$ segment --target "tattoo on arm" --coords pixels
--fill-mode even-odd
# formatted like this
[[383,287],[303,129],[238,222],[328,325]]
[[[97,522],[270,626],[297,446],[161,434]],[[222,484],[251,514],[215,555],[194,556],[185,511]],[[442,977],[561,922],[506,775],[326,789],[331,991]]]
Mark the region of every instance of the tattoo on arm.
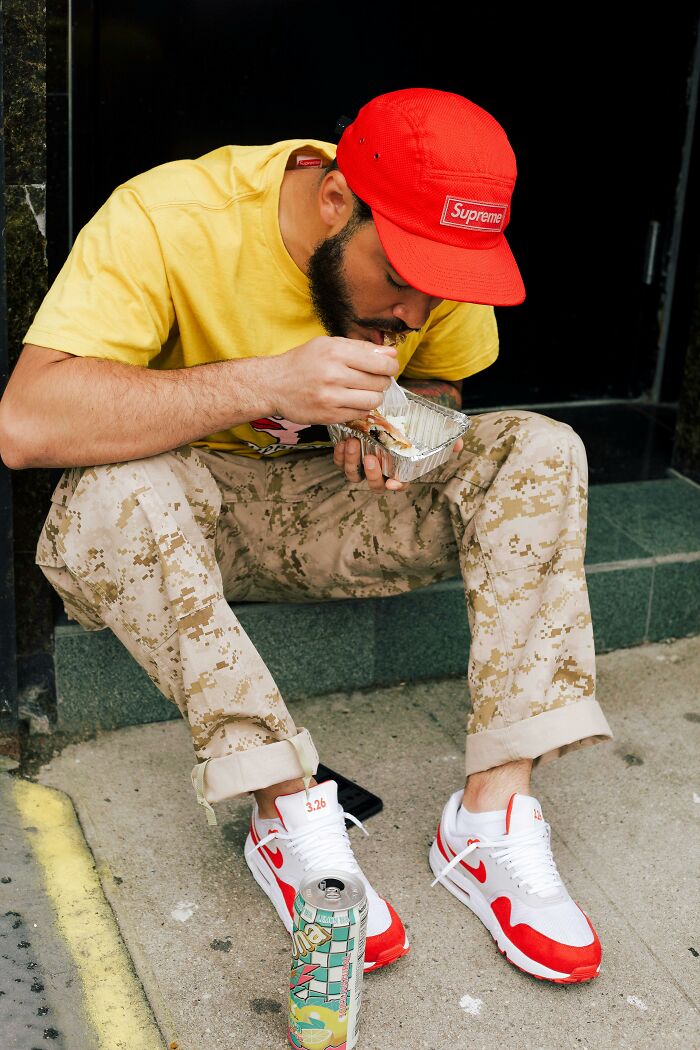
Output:
[[461,409],[462,403],[461,389],[462,385],[462,380],[452,382],[438,379],[421,379],[403,378],[399,381],[406,389],[436,402],[436,403],[455,410]]

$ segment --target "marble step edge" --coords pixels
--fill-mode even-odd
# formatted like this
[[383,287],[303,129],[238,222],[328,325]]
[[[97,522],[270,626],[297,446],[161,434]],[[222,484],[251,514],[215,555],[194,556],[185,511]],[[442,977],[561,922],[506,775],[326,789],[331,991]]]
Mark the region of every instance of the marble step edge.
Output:
[[[382,686],[403,682],[464,675],[468,664],[469,636],[462,580],[457,577],[394,597],[297,604],[267,603],[234,604],[232,608],[263,657],[288,703],[309,696]],[[700,552],[660,556],[589,566],[587,573],[597,653],[700,633]],[[57,728],[75,733],[180,717],[176,708],[162,697],[148,677],[110,631],[88,632],[73,623],[56,627],[54,656],[57,694]]]

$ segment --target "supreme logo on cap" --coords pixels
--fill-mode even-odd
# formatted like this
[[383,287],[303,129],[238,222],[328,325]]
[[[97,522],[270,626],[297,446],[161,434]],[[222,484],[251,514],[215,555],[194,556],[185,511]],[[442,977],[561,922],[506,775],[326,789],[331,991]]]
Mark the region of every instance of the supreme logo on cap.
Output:
[[502,228],[506,217],[507,205],[482,202],[447,195],[440,221],[442,225],[480,231],[499,232]]

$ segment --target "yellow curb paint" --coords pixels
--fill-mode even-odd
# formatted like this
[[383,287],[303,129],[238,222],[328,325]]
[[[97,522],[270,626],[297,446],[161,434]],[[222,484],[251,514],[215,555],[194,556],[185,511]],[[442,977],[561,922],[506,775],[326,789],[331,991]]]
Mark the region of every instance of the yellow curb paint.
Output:
[[86,1013],[96,1033],[100,1050],[163,1050],[165,1044],[148,1006],[142,987],[136,976],[110,907],[104,896],[91,854],[86,844],[71,802],[64,794],[54,789],[23,780],[14,780],[13,799],[25,823],[37,829],[30,840],[34,855],[42,870],[46,891],[56,913],[58,928],[80,974]]

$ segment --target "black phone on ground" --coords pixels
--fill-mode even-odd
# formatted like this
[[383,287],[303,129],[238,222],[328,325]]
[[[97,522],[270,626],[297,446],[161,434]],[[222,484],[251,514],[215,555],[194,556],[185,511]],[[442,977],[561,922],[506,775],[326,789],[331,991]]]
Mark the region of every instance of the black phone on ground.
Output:
[[[334,779],[338,785],[338,799],[344,810],[363,822],[369,817],[381,811],[383,807],[383,802],[379,797],[348,778],[320,763],[315,776],[318,782],[328,779]],[[345,820],[348,827],[353,826],[351,821]]]

